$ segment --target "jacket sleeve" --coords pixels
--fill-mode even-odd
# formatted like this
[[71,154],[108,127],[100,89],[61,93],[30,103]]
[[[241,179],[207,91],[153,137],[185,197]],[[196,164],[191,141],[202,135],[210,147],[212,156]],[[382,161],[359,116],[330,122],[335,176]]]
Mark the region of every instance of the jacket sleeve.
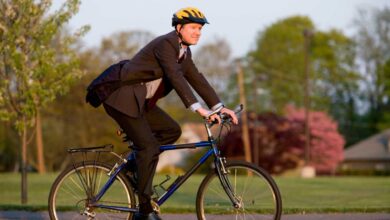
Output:
[[202,73],[199,72],[192,60],[191,56],[191,52],[189,52],[186,61],[185,70],[185,77],[190,84],[205,102],[208,106],[210,108],[211,108],[221,102],[218,96],[207,80]]
[[164,75],[169,81],[187,108],[193,104],[197,102],[197,100],[186,80],[183,73],[181,65],[177,63],[177,53],[174,47],[168,40],[164,40],[154,49],[154,53],[157,60],[159,64],[163,71]]

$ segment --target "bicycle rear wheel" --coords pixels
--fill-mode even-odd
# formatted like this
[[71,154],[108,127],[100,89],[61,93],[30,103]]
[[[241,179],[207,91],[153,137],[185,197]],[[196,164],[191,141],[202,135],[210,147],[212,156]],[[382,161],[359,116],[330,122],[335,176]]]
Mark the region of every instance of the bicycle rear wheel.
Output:
[[[52,186],[49,197],[49,214],[51,219],[131,219],[132,213],[98,208],[93,206],[90,202],[101,189],[110,177],[106,174],[112,169],[109,165],[92,161],[77,164],[66,169],[56,179]],[[133,190],[125,174],[119,173],[114,182],[104,195],[98,202],[99,204],[134,208],[136,204]]]
[[240,200],[240,208],[235,208],[226,193],[215,171],[209,173],[202,182],[199,188],[197,195],[196,208],[198,219],[204,220],[221,219],[227,220],[232,219],[252,219],[279,220],[282,212],[282,203],[280,193],[275,182],[270,175],[262,169],[252,164],[245,162],[238,161],[236,162],[228,162],[225,166],[228,173],[227,177],[233,190],[233,194]]

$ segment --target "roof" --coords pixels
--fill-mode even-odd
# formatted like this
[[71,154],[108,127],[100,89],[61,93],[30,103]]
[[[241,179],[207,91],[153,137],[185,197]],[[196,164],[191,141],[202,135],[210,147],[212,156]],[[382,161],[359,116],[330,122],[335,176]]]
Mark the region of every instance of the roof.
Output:
[[390,128],[380,133],[372,136],[356,144],[351,146],[344,151],[345,160],[390,160]]

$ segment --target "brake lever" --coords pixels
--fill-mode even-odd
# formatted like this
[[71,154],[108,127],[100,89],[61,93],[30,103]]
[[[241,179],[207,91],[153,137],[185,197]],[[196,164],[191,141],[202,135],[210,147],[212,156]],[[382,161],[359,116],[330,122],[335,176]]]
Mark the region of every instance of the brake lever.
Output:
[[243,110],[243,104],[241,104],[237,106],[233,111],[234,111],[236,115],[241,113]]

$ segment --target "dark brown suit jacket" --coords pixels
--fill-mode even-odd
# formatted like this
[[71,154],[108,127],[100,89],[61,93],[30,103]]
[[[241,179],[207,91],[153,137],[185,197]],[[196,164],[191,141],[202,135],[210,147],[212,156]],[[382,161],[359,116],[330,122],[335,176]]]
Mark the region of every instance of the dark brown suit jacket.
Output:
[[175,90],[187,108],[197,101],[189,85],[195,90],[210,108],[220,102],[218,96],[205,78],[198,70],[193,63],[190,49],[188,48],[186,58],[180,63],[178,63],[179,51],[179,43],[177,34],[173,31],[165,35],[158,37],[152,41],[142,49],[128,62],[124,64],[120,72],[121,81],[125,83],[114,92],[103,102],[132,117],[138,117],[143,110],[146,97],[146,88],[145,83],[159,78],[163,78],[163,82],[165,86],[164,94],[166,95],[173,89]]

